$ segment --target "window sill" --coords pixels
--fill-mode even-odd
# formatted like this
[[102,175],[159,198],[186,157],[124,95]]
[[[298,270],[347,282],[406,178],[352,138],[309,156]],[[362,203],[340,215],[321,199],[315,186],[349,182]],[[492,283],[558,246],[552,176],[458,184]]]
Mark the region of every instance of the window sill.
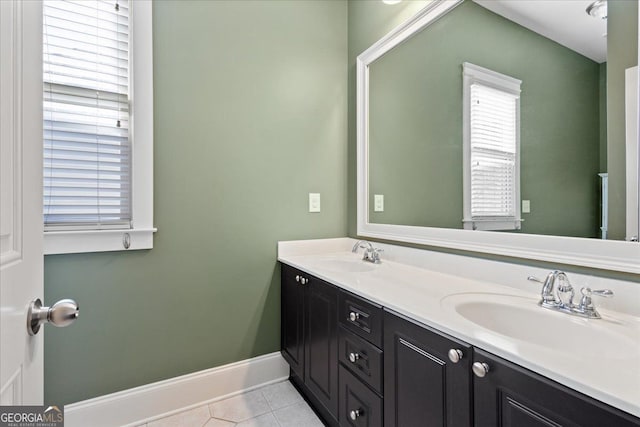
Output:
[[[127,251],[153,248],[153,234],[158,230],[155,228],[146,228],[144,229],[108,230],[57,231],[50,231],[44,232],[44,255],[99,252],[114,251]],[[129,235],[130,246],[125,250],[123,242],[126,233]]]
[[491,231],[499,231],[520,230],[522,219],[507,218],[503,219],[477,219],[463,220],[464,227],[463,228],[468,230]]

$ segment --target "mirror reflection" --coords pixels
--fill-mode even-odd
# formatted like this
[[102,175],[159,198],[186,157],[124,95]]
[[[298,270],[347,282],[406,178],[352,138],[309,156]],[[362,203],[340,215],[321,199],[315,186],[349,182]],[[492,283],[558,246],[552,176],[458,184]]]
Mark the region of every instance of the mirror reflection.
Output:
[[636,117],[637,72],[625,71],[637,65],[637,1],[613,0],[590,15],[585,12],[591,1],[524,1],[469,0],[369,65],[369,218],[370,223],[485,230],[593,238],[627,239],[638,232],[626,223],[637,223],[637,203],[626,193],[637,180],[637,157],[637,143],[633,121],[625,116]]

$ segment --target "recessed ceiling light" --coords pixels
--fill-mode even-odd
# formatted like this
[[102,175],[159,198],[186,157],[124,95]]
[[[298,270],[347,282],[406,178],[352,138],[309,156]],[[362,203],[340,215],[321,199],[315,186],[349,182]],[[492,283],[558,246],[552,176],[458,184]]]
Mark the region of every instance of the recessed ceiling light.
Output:
[[403,0],[383,0],[381,1],[385,4],[392,5],[400,3]]

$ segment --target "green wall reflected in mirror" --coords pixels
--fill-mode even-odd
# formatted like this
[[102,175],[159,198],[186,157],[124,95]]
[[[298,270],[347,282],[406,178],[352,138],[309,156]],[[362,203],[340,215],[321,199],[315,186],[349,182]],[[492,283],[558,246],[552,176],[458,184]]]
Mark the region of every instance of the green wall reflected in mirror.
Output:
[[[466,1],[430,26],[372,63],[369,68],[369,219],[370,223],[452,228],[462,228],[463,201],[462,86],[462,62],[469,62],[522,80],[521,109],[521,199],[530,201],[531,213],[523,213],[522,233],[599,238],[600,234],[601,203],[599,172],[622,175],[622,180],[614,179],[610,191],[614,205],[609,207],[611,238],[624,239],[624,69],[637,63],[637,20],[614,21],[619,14],[637,16],[637,3],[623,2],[610,7],[609,27],[615,25],[616,44],[624,41],[624,46],[609,49],[608,61],[601,64],[488,10],[472,1]],[[384,212],[375,211],[375,194],[384,195]],[[622,127],[615,132],[610,131],[611,126]]]

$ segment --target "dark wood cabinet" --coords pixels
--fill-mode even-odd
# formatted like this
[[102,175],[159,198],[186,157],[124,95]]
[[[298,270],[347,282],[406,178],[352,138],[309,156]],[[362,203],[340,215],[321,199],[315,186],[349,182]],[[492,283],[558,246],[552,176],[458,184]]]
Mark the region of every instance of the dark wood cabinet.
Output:
[[[461,427],[471,426],[472,395],[470,369],[473,349],[467,344],[459,341],[391,312],[384,311],[384,427],[434,426]],[[460,351],[462,356],[456,364],[448,359],[448,353],[451,349]]]
[[[291,367],[291,379],[329,426],[380,427],[472,427],[640,427],[640,418],[614,408],[533,372],[470,345],[336,287],[313,276],[282,264],[282,355]],[[472,373],[473,362],[487,364],[488,370],[482,378]]]
[[344,427],[383,427],[383,351],[381,350],[383,333],[383,312],[382,307],[362,298],[340,289],[338,306],[339,328],[339,426]]
[[335,287],[313,276],[283,264],[281,272],[281,353],[290,366],[294,384],[303,389],[312,403],[322,408],[316,408],[329,424],[337,425],[338,407],[338,322],[337,313],[338,293]]
[[305,314],[305,356],[304,379],[305,384],[336,419],[338,412],[338,350],[337,327],[337,289],[323,281],[311,276],[307,276],[309,281],[305,286],[307,294]]
[[548,427],[552,426],[583,427],[623,427],[640,426],[639,419],[559,384],[540,375],[481,350],[474,349],[474,362],[487,364],[489,370],[484,377],[473,376],[475,427]]
[[[281,353],[290,366],[293,372],[298,376],[302,378],[304,374],[304,321],[305,295],[304,288],[300,285],[299,280],[300,272],[288,266],[283,264],[281,274]],[[298,275],[298,281],[295,280]]]

